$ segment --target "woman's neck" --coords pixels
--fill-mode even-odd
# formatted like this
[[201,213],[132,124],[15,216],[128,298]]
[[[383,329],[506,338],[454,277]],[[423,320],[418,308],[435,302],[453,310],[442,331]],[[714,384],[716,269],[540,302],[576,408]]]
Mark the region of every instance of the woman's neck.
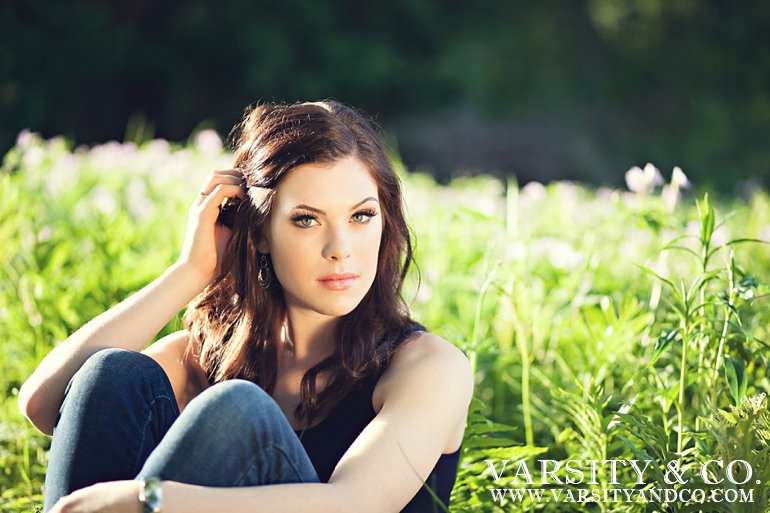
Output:
[[288,311],[281,337],[281,343],[284,350],[282,355],[295,364],[308,363],[312,366],[334,353],[336,345],[336,328],[339,318],[318,315],[317,313],[295,312]]

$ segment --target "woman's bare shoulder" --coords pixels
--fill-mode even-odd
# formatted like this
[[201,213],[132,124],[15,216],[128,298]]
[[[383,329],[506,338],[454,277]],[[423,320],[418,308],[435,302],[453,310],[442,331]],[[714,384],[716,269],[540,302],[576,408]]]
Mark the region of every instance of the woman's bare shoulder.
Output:
[[470,363],[463,352],[457,347],[436,334],[425,332],[420,332],[413,335],[398,348],[375,390],[374,404],[376,412],[390,393],[417,383],[427,383],[439,388],[451,382],[451,389],[463,396],[471,397],[473,389],[473,377]]
[[395,353],[391,364],[391,368],[398,368],[399,366],[408,365],[413,362],[420,362],[424,364],[427,360],[433,363],[442,363],[446,365],[463,366],[467,366],[470,370],[470,365],[468,360],[462,351],[457,347],[436,334],[424,331],[421,331],[413,335],[403,342]]
[[142,352],[155,359],[159,359],[174,361],[183,362],[183,358],[190,340],[190,333],[186,330],[181,330],[165,336],[161,338],[147,347]]
[[207,381],[198,361],[188,349],[191,335],[188,331],[182,330],[166,336],[146,348],[143,352],[155,360],[165,371],[174,390],[180,410],[195,396],[208,386]]

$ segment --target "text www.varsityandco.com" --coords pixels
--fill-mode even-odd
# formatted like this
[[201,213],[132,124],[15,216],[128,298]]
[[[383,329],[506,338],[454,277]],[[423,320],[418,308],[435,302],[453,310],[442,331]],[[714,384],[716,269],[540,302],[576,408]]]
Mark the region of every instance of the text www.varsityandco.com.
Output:
[[[699,471],[700,483],[708,489],[686,486],[693,481],[687,477],[694,475],[679,468],[680,463],[675,460],[669,462],[663,470],[663,481],[672,488],[651,488],[647,486],[646,472],[661,471],[652,460],[570,460],[565,463],[554,460],[538,460],[540,465],[531,471],[524,459],[512,464],[509,460],[485,460],[497,486],[511,486],[511,488],[489,488],[494,502],[572,502],[576,503],[595,502],[609,503],[628,502],[685,503],[754,502],[754,490],[751,484],[742,487],[751,480],[754,472],[750,464],[743,460],[734,460],[726,464],[720,460],[711,460],[703,464]],[[574,485],[619,485],[618,471],[624,467],[631,469],[640,488],[608,487],[578,488]],[[525,486],[537,484],[548,488],[529,488]],[[566,485],[563,489],[557,485]]]
[[644,503],[648,502],[659,503],[718,503],[722,502],[735,503],[754,503],[753,489],[747,491],[728,489],[703,490],[698,488],[690,489],[665,489],[655,488],[644,490],[618,488],[586,489],[532,489],[528,488],[498,489],[490,489],[494,503],[508,500],[518,504],[525,501],[534,502],[547,502],[580,503],[594,502],[610,503],[631,502]]

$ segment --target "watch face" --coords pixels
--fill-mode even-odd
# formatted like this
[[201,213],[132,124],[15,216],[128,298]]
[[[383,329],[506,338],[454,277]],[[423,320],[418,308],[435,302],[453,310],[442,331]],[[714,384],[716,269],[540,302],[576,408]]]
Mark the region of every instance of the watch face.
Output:
[[162,493],[161,481],[157,478],[152,478],[144,480],[144,486],[143,493],[140,492],[140,501],[142,504],[142,513],[161,513]]

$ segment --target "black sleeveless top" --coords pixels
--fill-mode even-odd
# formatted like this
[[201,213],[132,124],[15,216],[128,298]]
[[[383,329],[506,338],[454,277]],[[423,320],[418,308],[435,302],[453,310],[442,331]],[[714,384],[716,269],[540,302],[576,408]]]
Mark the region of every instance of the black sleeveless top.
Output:
[[[374,418],[376,414],[372,405],[373,392],[379,377],[368,384],[353,390],[318,424],[303,431],[296,431],[316,471],[321,482],[327,482],[340,459],[362,431]],[[460,449],[450,454],[442,454],[428,478],[425,482],[444,504],[448,507],[450,494],[455,480]],[[408,513],[442,511],[424,485],[401,513]],[[417,325],[416,331],[425,331],[422,326]]]

